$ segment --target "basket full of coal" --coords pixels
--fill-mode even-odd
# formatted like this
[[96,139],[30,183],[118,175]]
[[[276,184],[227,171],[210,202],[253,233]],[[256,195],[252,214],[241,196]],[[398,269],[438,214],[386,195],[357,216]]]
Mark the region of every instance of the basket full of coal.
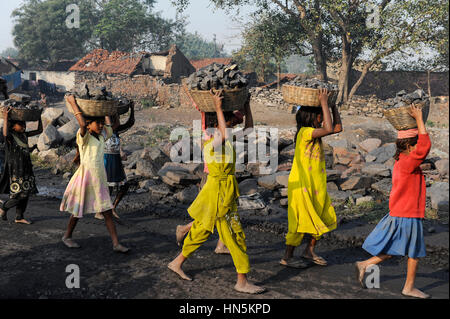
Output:
[[404,90],[397,93],[395,98],[389,100],[384,110],[384,114],[387,119],[396,130],[406,130],[410,129],[417,128],[417,124],[415,119],[409,114],[411,104],[415,104],[422,109],[423,119],[425,123],[427,121],[430,109],[430,98],[423,90],[419,89],[411,93],[408,93]]
[[[105,87],[101,87],[90,90],[87,84],[82,90],[69,93],[75,96],[76,101],[80,109],[85,116],[97,117],[110,116],[117,114],[119,110],[120,101],[113,97],[111,93],[107,91]],[[66,100],[66,105],[69,111],[73,113],[72,108]]]
[[26,121],[24,122],[31,121],[29,122],[39,121],[42,112],[42,108],[38,101],[32,101],[28,100],[22,101],[18,101],[15,99],[10,99],[3,101],[0,107],[0,111],[3,112],[4,108],[11,107],[11,110],[9,114],[9,119],[16,121]]
[[189,94],[200,111],[209,112],[215,112],[214,102],[210,92],[211,88],[215,94],[218,90],[223,90],[223,100],[222,107],[223,111],[229,111],[242,110],[249,97],[248,87],[248,79],[239,70],[238,66],[234,64],[225,65],[217,63],[214,63],[201,69],[194,73],[188,78],[187,85]]
[[322,88],[327,89],[331,94],[328,103],[330,105],[335,104],[337,96],[338,89],[336,85],[332,83],[328,82],[321,81],[317,79],[303,79],[298,77],[293,80],[282,86],[282,90],[283,98],[287,103],[304,106],[316,107],[320,107],[321,105],[319,98],[319,89]]

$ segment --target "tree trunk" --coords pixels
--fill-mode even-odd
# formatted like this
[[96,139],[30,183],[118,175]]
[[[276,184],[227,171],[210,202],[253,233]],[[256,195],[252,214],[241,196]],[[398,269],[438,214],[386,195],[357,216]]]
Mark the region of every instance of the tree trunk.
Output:
[[352,60],[353,62],[352,56],[351,45],[349,41],[348,42],[345,35],[343,38],[342,52],[341,69],[339,75],[339,91],[338,96],[336,102],[338,104],[342,102],[347,102],[349,97],[348,93],[349,89],[349,85],[350,75],[352,67]]
[[280,90],[280,86],[281,74],[281,64],[279,61],[277,64],[277,89]]
[[431,71],[429,70],[427,70],[427,76],[428,92],[428,93],[430,100],[432,96],[431,91],[431,81],[430,77],[431,75]]
[[353,99],[352,98],[362,83],[364,79],[369,72],[370,68],[372,65],[372,63],[368,63],[370,64],[365,65],[363,70],[359,78],[352,88],[349,95],[349,99]]
[[324,52],[323,53],[322,36],[322,32],[318,32],[320,33],[313,35],[311,42],[312,45],[317,72],[319,73],[319,79],[323,81],[328,81],[327,72],[327,65],[326,56]]

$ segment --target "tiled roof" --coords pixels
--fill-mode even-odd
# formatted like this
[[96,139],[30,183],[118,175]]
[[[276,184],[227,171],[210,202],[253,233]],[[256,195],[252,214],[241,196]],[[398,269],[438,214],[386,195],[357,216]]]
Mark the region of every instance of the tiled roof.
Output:
[[198,70],[209,65],[213,63],[217,63],[227,65],[232,63],[232,58],[206,58],[208,59],[194,60],[190,60],[190,63]]
[[147,53],[128,53],[117,51],[110,52],[102,49],[95,49],[79,61],[69,69],[70,71],[95,72],[109,74],[126,74],[131,75],[137,68],[143,57],[147,56]]

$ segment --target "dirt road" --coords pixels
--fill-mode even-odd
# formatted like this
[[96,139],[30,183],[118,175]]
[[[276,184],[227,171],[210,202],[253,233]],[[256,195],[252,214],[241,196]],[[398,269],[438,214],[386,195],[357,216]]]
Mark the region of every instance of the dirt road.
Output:
[[[118,226],[118,232],[123,243],[133,250],[127,255],[114,254],[105,226],[90,216],[80,222],[73,236],[82,247],[78,250],[69,250],[60,242],[68,219],[67,214],[58,212],[59,200],[35,197],[31,201],[28,215],[35,223],[30,226],[18,226],[13,223],[14,213],[10,212],[9,221],[0,223],[0,298],[88,298],[203,299],[241,299],[356,298],[360,299],[385,298],[403,298],[400,293],[405,275],[405,259],[395,258],[381,266],[381,288],[364,290],[355,283],[353,263],[368,256],[362,249],[344,246],[324,238],[317,251],[331,263],[328,267],[313,266],[303,270],[285,269],[278,264],[284,248],[282,235],[260,230],[258,226],[249,226],[244,215],[243,223],[247,237],[248,252],[253,270],[248,277],[254,282],[267,288],[267,293],[257,296],[251,296],[234,292],[233,287],[236,276],[231,257],[215,255],[213,251],[217,235],[213,235],[207,243],[186,263],[185,271],[195,279],[191,282],[182,281],[165,267],[169,261],[178,254],[179,248],[175,243],[174,232],[176,225],[188,221],[184,208],[171,207],[147,201],[148,194],[132,195],[127,199],[128,203],[142,203],[142,210],[128,210],[126,202],[122,208],[122,224]],[[449,298],[448,271],[422,264],[417,277],[417,286],[437,298]],[[80,267],[80,289],[67,289],[66,284],[66,267],[72,263]]]

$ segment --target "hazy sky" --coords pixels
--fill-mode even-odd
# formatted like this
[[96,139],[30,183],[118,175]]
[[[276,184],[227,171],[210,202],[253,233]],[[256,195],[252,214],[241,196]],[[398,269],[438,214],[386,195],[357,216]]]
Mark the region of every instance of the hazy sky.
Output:
[[[213,41],[213,34],[216,34],[218,42],[224,43],[227,51],[231,52],[231,50],[236,49],[240,46],[240,32],[238,29],[239,25],[232,21],[232,18],[226,14],[224,10],[216,10],[210,5],[208,0],[193,0],[184,14],[188,16],[188,23],[187,30],[191,32],[197,31],[204,36],[205,39]],[[0,0],[0,52],[6,48],[13,46],[13,41],[11,33],[13,25],[11,14],[14,9],[20,6],[23,0]],[[175,19],[176,11],[172,5],[170,0],[158,0],[154,10],[161,12],[163,17],[173,19]],[[241,22],[245,22],[247,14],[251,12],[251,7],[245,7],[241,12],[242,17]]]

